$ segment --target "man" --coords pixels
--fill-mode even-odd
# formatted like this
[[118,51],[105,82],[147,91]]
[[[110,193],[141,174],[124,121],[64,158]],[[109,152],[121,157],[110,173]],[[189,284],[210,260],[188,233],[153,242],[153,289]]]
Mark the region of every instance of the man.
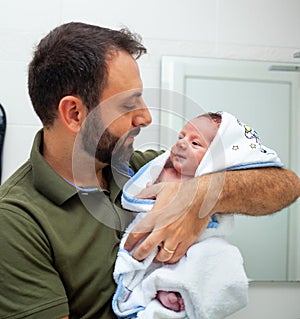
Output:
[[[80,23],[68,23],[53,30],[39,43],[29,67],[28,87],[33,107],[43,123],[43,130],[37,133],[29,160],[9,178],[1,188],[0,211],[0,222],[1,259],[0,263],[1,281],[0,318],[114,318],[111,308],[111,300],[115,287],[113,283],[112,274],[121,233],[128,222],[119,206],[121,185],[130,177],[124,172],[124,162],[132,151],[132,144],[141,127],[151,124],[151,116],[142,98],[142,83],[135,59],[146,51],[135,36],[126,31],[117,31]],[[205,228],[211,214],[215,212],[235,212],[258,215],[275,212],[295,200],[300,194],[298,177],[290,171],[276,168],[227,173],[221,190],[218,186],[223,179],[220,174],[210,175],[183,183],[170,183],[151,187],[144,196],[157,198],[156,204],[149,216],[129,237],[126,249],[132,249],[146,234],[151,233],[136,249],[134,255],[140,261],[160,242],[170,249],[159,252],[156,259],[175,263]],[[157,152],[150,151],[145,153],[135,152],[130,159],[131,169],[136,171],[145,163],[156,156]],[[171,223],[167,222],[168,211],[178,212]],[[249,183],[253,197],[249,198]],[[208,192],[210,186],[218,191]],[[207,201],[210,205],[201,205]]]

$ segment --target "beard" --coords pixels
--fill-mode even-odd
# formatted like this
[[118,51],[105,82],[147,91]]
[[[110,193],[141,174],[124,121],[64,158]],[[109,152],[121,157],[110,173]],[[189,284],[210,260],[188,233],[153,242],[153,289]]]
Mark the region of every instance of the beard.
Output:
[[102,163],[109,164],[113,166],[118,166],[124,163],[128,163],[129,160],[133,152],[133,143],[126,143],[126,139],[131,135],[131,130],[126,136],[118,137],[109,132],[108,127],[103,133],[100,138],[96,148],[95,154],[95,158]]
[[118,166],[121,164],[128,163],[129,160],[133,152],[133,142],[127,142],[128,137],[137,136],[141,129],[137,127],[131,130],[126,134],[120,137],[115,136],[114,134],[110,133],[108,127],[104,129],[100,119],[96,120],[91,121],[87,120],[83,128],[82,132],[82,136],[83,148],[89,155],[94,157],[97,160],[102,163],[107,164],[114,166]]

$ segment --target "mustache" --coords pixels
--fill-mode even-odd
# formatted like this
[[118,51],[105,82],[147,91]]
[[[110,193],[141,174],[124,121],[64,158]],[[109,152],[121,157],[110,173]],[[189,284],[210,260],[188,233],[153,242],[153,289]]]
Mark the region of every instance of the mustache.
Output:
[[140,127],[136,127],[132,129],[124,135],[120,137],[115,137],[115,148],[118,149],[122,147],[125,142],[126,144],[126,140],[131,137],[135,137],[140,133],[141,129]]
[[141,129],[140,127],[136,127],[134,128],[128,132],[127,136],[125,137],[132,137],[136,136],[140,133]]

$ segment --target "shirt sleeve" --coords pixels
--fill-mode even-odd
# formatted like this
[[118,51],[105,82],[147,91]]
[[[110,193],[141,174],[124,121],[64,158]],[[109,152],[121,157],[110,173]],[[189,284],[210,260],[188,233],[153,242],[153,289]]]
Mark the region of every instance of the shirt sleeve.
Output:
[[63,285],[55,268],[50,245],[45,234],[36,222],[28,216],[17,211],[1,208],[0,213],[0,240],[1,246],[0,271],[0,318],[24,318],[28,319],[35,318],[43,318],[52,319],[67,316],[69,312],[66,294]]

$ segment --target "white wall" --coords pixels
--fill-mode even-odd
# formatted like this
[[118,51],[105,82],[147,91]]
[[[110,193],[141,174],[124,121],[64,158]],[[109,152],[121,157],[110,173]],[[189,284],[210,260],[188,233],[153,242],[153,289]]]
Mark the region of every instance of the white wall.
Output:
[[[4,152],[3,178],[6,179],[28,156],[34,134],[41,125],[33,112],[27,94],[27,67],[33,47],[46,33],[59,24],[70,21],[81,21],[116,28],[126,25],[132,30],[141,34],[150,53],[139,61],[145,88],[160,88],[160,60],[162,55],[181,55],[293,62],[293,53],[300,50],[300,0],[294,0],[169,0],[154,0],[146,2],[141,0],[118,1],[88,0],[53,0],[49,1],[29,0],[24,1],[10,0],[0,0],[0,102],[6,108],[8,123]],[[248,309],[243,310],[232,318],[248,319],[253,318],[292,319],[300,317],[300,286],[292,283],[271,285],[263,283],[250,288],[250,303]],[[155,142],[156,136],[151,140]]]

